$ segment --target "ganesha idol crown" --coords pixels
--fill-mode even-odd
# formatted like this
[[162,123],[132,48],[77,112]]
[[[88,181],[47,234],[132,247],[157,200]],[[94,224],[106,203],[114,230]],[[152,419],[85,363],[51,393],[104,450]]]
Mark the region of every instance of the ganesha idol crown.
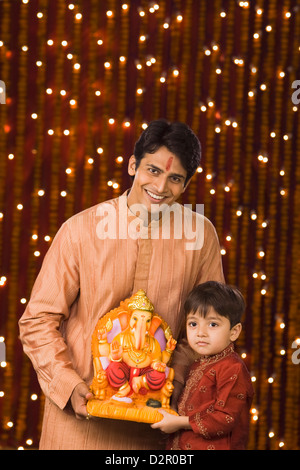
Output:
[[130,303],[128,303],[128,307],[132,310],[143,310],[148,311],[152,313],[154,312],[154,307],[146,295],[145,291],[141,289],[137,291],[137,292],[131,299]]

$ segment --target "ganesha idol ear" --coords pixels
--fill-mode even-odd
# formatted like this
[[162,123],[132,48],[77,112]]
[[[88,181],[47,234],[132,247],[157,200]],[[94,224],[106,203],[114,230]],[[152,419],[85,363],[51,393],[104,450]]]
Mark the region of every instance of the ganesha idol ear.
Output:
[[162,321],[159,317],[155,316],[152,317],[151,325],[149,331],[150,335],[154,336],[155,333],[158,328],[162,322]]
[[121,329],[122,331],[126,329],[129,323],[129,316],[128,312],[124,311],[123,311],[118,314],[118,318],[121,326]]

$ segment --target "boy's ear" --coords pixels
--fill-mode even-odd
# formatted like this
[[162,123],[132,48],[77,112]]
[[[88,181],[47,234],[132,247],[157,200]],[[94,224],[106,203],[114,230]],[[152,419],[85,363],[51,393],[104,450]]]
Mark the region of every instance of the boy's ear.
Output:
[[136,170],[136,160],[134,155],[133,155],[129,158],[128,167],[128,174],[131,176],[135,176]]
[[230,339],[231,341],[235,341],[239,336],[242,330],[242,325],[243,324],[239,323],[235,325],[231,328]]

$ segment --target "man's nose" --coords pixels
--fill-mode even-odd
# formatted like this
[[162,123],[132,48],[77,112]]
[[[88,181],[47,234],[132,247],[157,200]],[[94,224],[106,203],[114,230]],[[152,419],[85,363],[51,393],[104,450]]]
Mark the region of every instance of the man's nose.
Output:
[[165,193],[167,190],[168,180],[166,176],[162,175],[160,175],[157,179],[155,183],[155,186],[158,192],[161,193]]

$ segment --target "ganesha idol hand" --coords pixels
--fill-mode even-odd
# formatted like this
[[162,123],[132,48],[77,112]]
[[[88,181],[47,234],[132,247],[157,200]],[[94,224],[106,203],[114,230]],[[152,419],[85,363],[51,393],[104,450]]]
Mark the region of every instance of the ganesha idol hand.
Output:
[[123,355],[123,349],[122,347],[117,340],[116,340],[111,343],[111,354],[110,354],[112,361],[114,361],[116,362],[121,360]]
[[104,342],[107,338],[107,331],[105,327],[104,328],[100,328],[97,333],[98,342],[99,341]]
[[166,364],[160,361],[154,361],[151,365],[152,369],[153,369],[159,372],[164,372],[166,367]]
[[97,336],[99,343],[103,343],[106,342],[108,333],[113,327],[112,321],[109,319],[104,327],[98,329]]
[[166,346],[166,350],[173,351],[174,351],[174,350],[176,346],[177,342],[171,335],[167,342]]

